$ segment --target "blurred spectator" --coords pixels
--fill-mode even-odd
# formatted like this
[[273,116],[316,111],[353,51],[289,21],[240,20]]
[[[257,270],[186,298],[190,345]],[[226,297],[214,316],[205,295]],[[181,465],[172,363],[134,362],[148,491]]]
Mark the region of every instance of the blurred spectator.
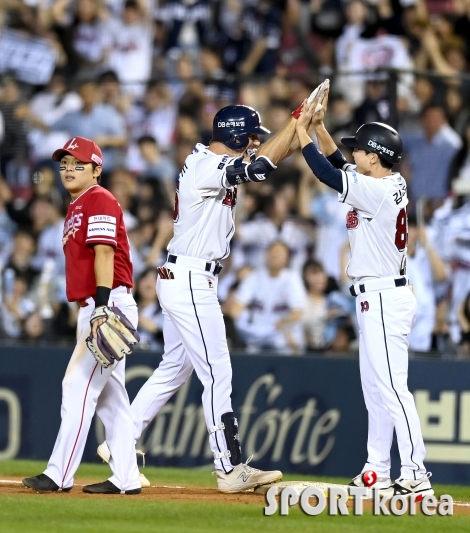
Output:
[[23,229],[19,229],[14,236],[12,250],[10,255],[6,262],[5,267],[4,275],[7,270],[13,270],[15,277],[20,277],[27,283],[26,291],[30,289],[37,277],[39,272],[32,265],[33,259],[36,249],[35,241],[31,233]]
[[4,177],[12,190],[16,204],[25,205],[31,195],[31,182],[29,178],[29,167],[27,161],[28,151],[27,136],[28,126],[23,114],[27,108],[18,83],[14,77],[6,74],[0,80],[0,113],[2,114],[5,128],[3,141],[0,145],[0,172]]
[[45,325],[42,317],[39,311],[35,310],[27,315],[24,320],[23,329],[23,333],[22,340],[25,340],[34,343],[34,344],[44,338],[46,331]]
[[446,266],[439,255],[429,241],[425,227],[418,227],[416,217],[408,216],[408,247],[406,271],[412,285],[414,294],[417,301],[417,310],[414,324],[409,337],[409,346],[411,350],[426,352],[431,349],[432,338],[435,327],[437,294],[436,289],[436,284],[445,282],[447,278]]
[[150,78],[152,63],[152,51],[153,31],[152,18],[144,0],[125,0],[121,18],[112,20],[107,28],[107,33],[110,40],[110,52],[107,62],[108,67],[116,72],[124,92],[131,93],[139,97],[143,95],[146,85]]
[[276,241],[270,245],[266,253],[266,267],[256,269],[244,279],[236,291],[230,314],[235,320],[236,326],[240,336],[247,345],[247,350],[254,353],[262,349],[275,349],[282,353],[300,353],[304,347],[304,337],[302,329],[302,317],[306,302],[306,296],[300,275],[296,272],[287,268],[289,261],[289,249],[284,242]]
[[12,268],[6,267],[3,277],[5,286],[4,289],[4,298],[1,307],[1,323],[4,334],[9,338],[19,338],[22,334],[24,322],[27,316],[35,310],[35,303],[27,297],[28,287],[28,279],[22,275],[15,274]]
[[128,157],[128,167],[134,172],[138,174],[140,179],[150,178],[159,181],[168,198],[170,205],[174,199],[175,189],[175,176],[177,172],[176,166],[171,158],[162,154],[160,149],[154,137],[150,135],[144,135],[137,140],[137,150],[130,151]]
[[116,168],[110,177],[108,188],[119,203],[122,209],[124,218],[124,222],[127,230],[129,230],[136,226],[138,222],[135,216],[130,211],[131,206],[133,201],[133,197],[136,191],[136,187],[135,178],[124,168]]
[[33,227],[37,236],[37,251],[32,263],[36,269],[41,270],[44,266],[47,260],[52,260],[54,267],[54,276],[65,276],[65,257],[63,252],[62,235],[63,237],[64,218],[60,206],[56,204],[53,200],[43,197],[37,197],[31,206],[32,212]]
[[287,2],[283,1],[263,0],[244,0],[238,1],[231,0],[221,3],[217,21],[221,31],[219,35],[219,46],[224,52],[224,68],[229,72],[238,72],[246,76],[255,73],[273,73],[278,59],[277,55],[281,44],[281,35],[282,15]]
[[70,60],[69,69],[75,74],[92,75],[101,67],[111,46],[109,32],[106,21],[106,12],[102,0],[61,0],[53,2],[51,12],[62,42]]
[[263,212],[250,221],[240,224],[237,233],[237,242],[245,254],[244,262],[256,268],[264,266],[266,250],[274,241],[282,241],[289,248],[291,255],[291,268],[300,273],[303,265],[308,256],[309,240],[305,230],[297,219],[289,216],[288,200],[279,192],[264,198],[263,203]]
[[152,244],[155,233],[155,225],[154,221],[146,221],[128,230],[128,233],[133,267],[134,279],[138,278],[142,272],[147,268],[146,260],[150,252],[150,248]]
[[350,56],[353,46],[367,26],[368,16],[368,8],[365,0],[352,0],[346,4],[344,13],[346,20],[341,34],[336,41],[335,46],[336,64],[339,70],[346,70],[350,62]]
[[136,282],[135,293],[135,299],[139,310],[138,331],[140,338],[139,348],[146,350],[154,350],[162,348],[162,338],[163,316],[158,301],[156,293],[157,272],[155,268],[148,268],[141,273]]
[[51,126],[56,131],[66,131],[69,137],[80,136],[94,140],[102,148],[104,165],[107,174],[122,162],[122,149],[126,143],[126,134],[124,118],[112,105],[100,103],[99,98],[100,97],[97,84],[93,81],[82,81],[79,87],[79,93],[83,103],[81,110],[67,113]]
[[146,90],[142,103],[137,103],[132,106],[128,114],[127,119],[131,134],[132,139],[136,140],[144,135],[150,135],[154,137],[161,148],[165,150],[170,146],[175,129],[177,117],[177,109],[170,90],[166,83],[162,82],[150,83]]
[[323,350],[332,344],[336,337],[341,318],[348,320],[349,315],[352,310],[347,298],[336,290],[328,291],[329,279],[321,263],[313,260],[308,260],[303,267],[303,279],[307,292],[306,307],[303,318],[307,350],[316,351]]
[[132,94],[123,92],[123,89],[115,71],[111,70],[106,70],[100,74],[98,80],[99,90],[101,94],[101,103],[111,105],[120,112],[124,116],[126,116],[135,98]]
[[388,94],[386,81],[384,80],[373,79],[366,81],[365,89],[365,98],[359,107],[357,107],[354,113],[353,124],[353,130],[357,130],[362,125],[369,122],[376,122],[389,123],[390,119],[390,100]]
[[422,131],[414,134],[402,131],[402,137],[406,153],[409,159],[411,170],[411,181],[409,185],[412,200],[416,201],[423,196],[433,200],[439,200],[445,198],[448,192],[448,178],[450,167],[454,157],[462,146],[462,141],[455,131],[449,125],[443,108],[433,103],[424,108],[421,115]]
[[68,113],[80,111],[82,105],[82,101],[79,95],[72,91],[68,91],[65,75],[55,72],[46,88],[33,96],[29,104],[29,112],[26,116],[30,123],[32,128],[29,132],[29,143],[31,147],[31,156],[33,160],[37,161],[45,159],[49,160],[53,151],[59,146],[63,146],[70,137],[67,131],[48,131],[50,127]]
[[349,207],[343,203],[338,202],[338,193],[320,182],[305,163],[305,159],[299,156],[298,161],[302,169],[302,176],[299,188],[299,214],[305,218],[313,218],[316,223],[316,238],[314,252],[314,256],[323,266],[328,275],[338,279],[341,275],[340,252],[342,245],[349,240],[346,227],[346,218]]
[[12,198],[12,194],[10,189],[3,178],[0,175],[0,271],[2,271],[7,258],[11,252],[13,236],[16,228],[16,225],[10,217],[7,211],[7,204],[11,202]]

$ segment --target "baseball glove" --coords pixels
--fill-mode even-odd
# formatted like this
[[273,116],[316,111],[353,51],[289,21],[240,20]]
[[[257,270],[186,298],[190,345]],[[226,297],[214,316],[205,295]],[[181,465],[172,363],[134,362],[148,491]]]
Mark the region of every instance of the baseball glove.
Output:
[[96,360],[105,368],[111,366],[116,360],[119,361],[125,356],[131,354],[135,345],[139,342],[140,337],[135,328],[119,308],[115,307],[100,306],[94,309],[90,319],[91,324],[96,320],[102,318],[107,320],[97,328],[96,338],[92,338],[91,335],[85,340],[88,348]]

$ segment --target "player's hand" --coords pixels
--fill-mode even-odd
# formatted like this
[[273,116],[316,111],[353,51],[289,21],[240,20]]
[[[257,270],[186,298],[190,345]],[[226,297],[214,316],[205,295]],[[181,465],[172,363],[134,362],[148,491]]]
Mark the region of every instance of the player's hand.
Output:
[[[297,132],[307,131],[310,125],[312,114],[307,107],[307,100],[304,100],[303,104],[302,111],[296,122],[295,126]],[[315,99],[311,107],[314,105]]]
[[328,98],[329,92],[329,88],[326,88],[322,98],[321,99],[320,93],[317,98],[317,103],[314,109],[314,113],[312,117],[311,123],[314,128],[323,124],[324,119],[327,108]]
[[106,322],[106,318],[98,318],[91,323],[91,336],[92,338],[96,338],[97,330],[99,326],[105,322]]

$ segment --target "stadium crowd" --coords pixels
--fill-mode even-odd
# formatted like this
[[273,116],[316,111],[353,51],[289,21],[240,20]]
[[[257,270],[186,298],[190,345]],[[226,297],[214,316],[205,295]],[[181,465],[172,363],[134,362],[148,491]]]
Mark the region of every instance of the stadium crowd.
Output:
[[[50,154],[72,136],[91,137],[104,151],[103,185],[113,193],[123,208],[131,246],[143,350],[162,348],[162,317],[155,291],[156,267],[163,262],[172,232],[173,201],[179,170],[197,142],[210,143],[213,114],[226,104],[241,103],[257,108],[266,127],[275,132],[318,83],[328,76],[333,81],[326,124],[336,140],[368,121],[393,123],[404,139],[405,156],[399,170],[410,185],[408,271],[418,302],[418,315],[409,346],[415,352],[437,351],[446,356],[468,357],[470,353],[470,82],[470,0],[3,0],[0,4],[0,240],[1,298],[0,337],[5,340],[70,342],[75,334],[77,306],[66,301],[62,233],[67,197]],[[300,154],[294,154],[277,168],[266,182],[238,187],[236,233],[217,285],[231,347],[255,353],[265,349],[285,354],[344,352],[357,348],[354,304],[344,272],[349,253],[345,220],[348,207],[337,202],[337,194],[317,181]]]

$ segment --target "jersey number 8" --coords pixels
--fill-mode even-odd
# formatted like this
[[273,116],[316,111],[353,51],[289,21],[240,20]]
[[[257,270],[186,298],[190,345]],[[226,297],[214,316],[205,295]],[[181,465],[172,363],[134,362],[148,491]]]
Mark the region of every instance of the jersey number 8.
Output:
[[399,211],[396,222],[395,245],[400,252],[406,248],[407,244],[408,229],[407,222],[407,216],[406,209],[404,208]]

